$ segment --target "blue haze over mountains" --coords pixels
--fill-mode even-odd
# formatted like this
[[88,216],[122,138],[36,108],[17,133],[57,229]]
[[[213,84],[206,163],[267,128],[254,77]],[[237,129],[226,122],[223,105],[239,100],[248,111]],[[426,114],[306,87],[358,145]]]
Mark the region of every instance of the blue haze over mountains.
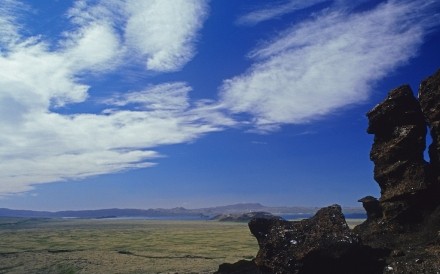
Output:
[[[134,218],[149,218],[153,219],[157,218],[182,219],[207,219],[220,214],[236,214],[252,212],[266,212],[294,219],[304,217],[308,217],[314,214],[320,208],[316,207],[271,207],[262,205],[258,203],[246,203],[242,204],[238,204],[205,208],[193,209],[188,209],[181,207],[166,209],[162,208],[150,209],[118,209],[118,208],[94,210],[56,211],[57,212],[45,211],[21,210],[16,210],[4,208],[0,208],[0,217],[46,218]],[[357,207],[345,207],[343,210],[347,217],[364,218],[365,214],[363,208]]]

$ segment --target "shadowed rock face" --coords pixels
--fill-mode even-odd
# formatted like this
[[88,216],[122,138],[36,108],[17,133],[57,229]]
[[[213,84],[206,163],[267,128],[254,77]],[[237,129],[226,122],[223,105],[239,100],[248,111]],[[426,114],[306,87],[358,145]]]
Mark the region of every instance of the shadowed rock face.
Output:
[[326,257],[330,260],[342,257],[351,247],[360,241],[350,230],[346,222],[339,206],[335,205],[319,210],[313,218],[295,222],[291,222],[282,220],[258,219],[254,219],[250,221],[249,226],[251,233],[257,238],[260,248],[255,261],[257,265],[263,268],[270,269],[277,273],[281,273],[292,272],[303,267],[306,258],[312,254],[320,254],[320,256]]
[[383,217],[383,210],[378,200],[375,198],[371,196],[367,196],[357,201],[363,203],[363,205],[365,209],[367,214],[367,218],[370,220],[375,220]]
[[440,169],[440,69],[437,73],[421,82],[419,90],[419,99],[422,110],[430,127],[431,137],[433,141],[429,148],[430,166],[430,170],[435,177],[437,181],[439,181]]
[[[381,197],[377,203],[370,199],[361,199],[368,216],[367,221],[355,228],[355,232],[359,234],[364,244],[376,248],[386,248],[390,250],[390,256],[386,257],[389,273],[440,273],[440,182],[439,178],[440,168],[439,160],[440,150],[439,126],[440,120],[440,70],[438,72],[421,83],[417,100],[408,86],[402,86],[390,92],[385,100],[368,113],[369,123],[368,133],[374,134],[374,143],[370,155],[375,165],[374,176],[381,189]],[[429,127],[433,142],[429,148],[429,164],[422,159],[425,148],[427,127]],[[377,217],[377,212],[382,212],[382,216]]]
[[406,84],[391,91],[384,101],[367,113],[369,124],[367,132],[374,135],[374,142],[369,156],[374,163],[374,177],[381,189],[380,207],[388,225],[385,229],[398,230],[410,221],[420,220],[423,214],[417,207],[424,201],[419,199],[420,194],[428,190],[431,182],[427,175],[427,164],[423,157],[426,146],[426,139],[427,127],[424,115],[418,101],[414,96],[411,88]]
[[256,237],[260,247],[255,260],[251,262],[239,262],[233,265],[227,264],[220,266],[218,273],[348,273],[376,273],[384,268],[383,261],[378,260],[382,255],[383,251],[374,249],[361,245],[360,238],[349,229],[339,205],[335,205],[319,210],[313,218],[292,222],[274,218],[270,219],[254,218],[249,223],[250,232]]
[[413,193],[427,188],[426,175],[426,163],[423,158],[423,154],[426,146],[426,126],[425,119],[420,107],[409,86],[405,85],[391,91],[383,102],[377,106],[367,114],[369,121],[367,132],[374,135],[374,141],[370,155],[371,160],[375,163],[374,173],[374,177],[381,188],[381,200],[398,200],[402,196],[409,195]]
[[[322,209],[312,218],[297,222],[290,222],[278,219],[252,219],[249,223],[249,228],[258,241],[260,248],[255,260],[226,265],[219,269],[219,273],[440,273],[440,71],[423,81],[419,90],[419,99],[415,98],[409,86],[405,85],[392,90],[384,100],[368,113],[369,124],[367,132],[375,135],[370,157],[375,164],[374,177],[381,189],[380,200],[370,196],[360,199],[367,213],[367,220],[353,230],[349,229],[339,206],[335,205]],[[424,160],[427,129],[428,127],[433,141],[429,148],[429,163]]]
[[[423,81],[419,90],[419,101],[415,98],[409,86],[405,85],[391,91],[385,100],[368,113],[369,125],[367,132],[374,135],[374,141],[370,156],[375,165],[374,176],[381,189],[381,196],[379,206],[383,213],[381,222],[388,225],[381,230],[401,230],[416,229],[436,207],[440,205],[439,176],[440,169],[439,158],[440,152],[439,147],[440,141],[439,137],[440,109],[440,70],[437,73]],[[423,158],[423,154],[426,148],[426,128],[429,127],[433,141],[429,149],[430,162],[428,164]],[[366,202],[362,201],[368,213],[371,210]]]

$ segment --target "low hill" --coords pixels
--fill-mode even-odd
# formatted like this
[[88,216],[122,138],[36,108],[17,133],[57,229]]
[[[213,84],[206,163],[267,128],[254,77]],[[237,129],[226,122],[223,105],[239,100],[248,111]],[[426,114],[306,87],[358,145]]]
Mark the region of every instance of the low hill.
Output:
[[[249,212],[251,213],[231,214],[221,214],[214,217],[210,219],[222,222],[249,222],[251,219],[256,218],[264,218],[268,219],[275,218],[277,217],[272,214],[267,212]],[[279,217],[277,218],[282,218],[280,217]]]
[[[45,211],[17,210],[4,208],[0,208],[0,217],[20,217],[43,218],[99,218],[122,217],[146,218],[169,217],[191,217],[195,218],[208,219],[218,215],[227,214],[239,214],[259,212],[265,212],[276,215],[291,214],[315,214],[319,207],[270,207],[262,205],[258,203],[242,203],[231,205],[194,209],[188,209],[181,207],[166,209],[162,208],[150,209],[124,209],[114,208],[110,209],[88,210],[56,211],[56,212]],[[349,207],[351,208],[343,208],[344,214],[365,214],[363,208]]]

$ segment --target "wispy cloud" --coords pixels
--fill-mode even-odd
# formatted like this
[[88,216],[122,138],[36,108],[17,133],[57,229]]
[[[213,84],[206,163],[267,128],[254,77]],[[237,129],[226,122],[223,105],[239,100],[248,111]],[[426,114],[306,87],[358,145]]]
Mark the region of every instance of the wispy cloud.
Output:
[[327,2],[330,0],[321,0],[303,1],[290,0],[284,1],[272,2],[264,7],[256,9],[238,18],[237,24],[244,25],[255,25],[262,22],[277,18],[289,13],[307,8],[322,2]]
[[[9,46],[13,44],[17,43],[20,38],[18,33],[21,31],[19,21],[20,15],[28,10],[28,7],[24,4],[18,1],[14,0],[3,0],[0,9],[0,44]],[[6,49],[2,45],[0,48],[0,52]]]
[[[207,133],[223,130],[225,126],[232,126],[235,122],[224,115],[211,104],[201,104],[190,108],[186,93],[190,88],[181,84],[170,83],[150,88],[143,92],[133,92],[107,102],[111,108],[101,114],[84,114],[66,115],[50,112],[45,108],[38,106],[33,109],[34,103],[22,104],[23,98],[16,99],[4,94],[0,97],[0,109],[7,111],[19,106],[16,111],[21,113],[20,119],[12,115],[1,116],[0,125],[2,132],[0,136],[0,175],[1,183],[0,193],[13,193],[30,190],[36,184],[71,179],[79,179],[89,176],[124,171],[128,169],[146,167],[154,165],[152,161],[161,155],[151,149],[161,145],[190,142]],[[139,109],[130,110],[123,108],[128,104],[140,104]],[[156,91],[163,90],[166,85],[166,92],[162,93]],[[34,99],[42,99],[39,95],[34,95]],[[147,99],[146,94],[152,95]]]
[[[194,56],[193,44],[206,13],[206,3],[202,1],[141,1],[94,1],[77,1],[67,14],[74,27],[62,34],[62,39],[54,46],[37,35],[29,36],[21,34],[15,9],[19,7],[16,1],[8,0],[0,10],[1,33],[0,78],[0,195],[6,195],[30,190],[35,185],[69,179],[78,179],[90,176],[152,166],[152,161],[161,155],[153,150],[159,145],[189,142],[209,132],[218,131],[236,122],[225,115],[213,102],[203,101],[190,103],[188,93],[192,89],[185,83],[165,83],[155,86],[150,85],[143,90],[121,94],[105,101],[109,109],[97,114],[78,113],[64,115],[55,111],[67,104],[82,103],[88,101],[90,85],[83,80],[83,75],[92,73],[102,75],[119,67],[123,58],[147,59],[148,69],[160,71],[178,70]],[[143,39],[148,39],[153,46],[145,45]],[[140,18],[146,15],[149,19],[145,22]],[[139,50],[132,53],[133,46]],[[129,109],[127,105],[137,105]]]
[[172,111],[170,110],[182,111],[186,110],[189,106],[188,92],[192,90],[186,83],[180,82],[174,83],[167,83],[151,86],[142,91],[125,93],[116,95],[114,97],[104,100],[104,103],[116,106],[137,105],[139,109],[150,110],[165,110]]
[[[184,82],[171,82],[144,86],[130,91],[122,90],[112,96],[101,100],[104,111],[97,113],[79,113],[63,114],[60,110],[64,105],[88,103],[93,82],[88,82],[86,75],[107,76],[108,72],[115,73],[127,62],[143,62],[146,71],[166,72],[179,70],[194,57],[198,33],[208,13],[207,1],[198,0],[98,1],[79,0],[66,14],[71,24],[58,41],[46,41],[37,34],[23,33],[24,26],[20,24],[22,12],[30,9],[13,0],[4,0],[0,8],[0,195],[18,193],[32,189],[34,185],[152,166],[160,155],[156,150],[160,145],[190,142],[205,134],[239,125],[233,118],[225,113],[246,113],[255,118],[252,122],[257,130],[270,131],[285,123],[305,123],[349,105],[358,103],[368,98],[373,83],[415,55],[429,29],[439,24],[439,1],[390,1],[363,12],[348,14],[335,6],[315,15],[314,19],[293,26],[249,53],[249,57],[254,63],[246,73],[225,81],[222,87],[219,101],[205,100],[192,101],[190,97],[191,86]],[[259,22],[308,6],[281,3],[255,22]]]
[[249,56],[255,62],[246,73],[225,81],[221,89],[221,96],[224,106],[235,113],[245,112],[252,114],[255,118],[254,123],[257,129],[264,131],[276,129],[280,124],[291,123],[295,124],[306,123],[328,114],[345,106],[361,103],[367,99],[375,82],[405,63],[417,54],[419,48],[430,29],[439,25],[439,2],[432,1],[389,1],[366,11],[355,13],[349,13],[337,8],[327,9],[313,19],[293,26],[268,42],[252,51]]
[[85,0],[75,2],[74,6],[69,10],[68,15],[72,22],[83,27],[89,28],[97,25],[111,27],[115,29],[120,33],[124,58],[129,58],[133,62],[140,59],[145,61],[147,70],[159,72],[170,72],[179,70],[194,57],[196,50],[195,44],[198,39],[198,33],[208,15],[208,0],[147,0],[141,1],[133,0],[119,1],[115,0],[101,1],[94,5]]
[[126,11],[128,15],[128,20],[125,29],[125,37],[129,50],[134,50],[147,57],[146,65],[149,70],[158,71],[175,71],[180,69],[195,55],[195,46],[194,44],[197,39],[197,32],[200,30],[208,12],[207,0],[153,0],[145,1],[129,0],[126,7]]

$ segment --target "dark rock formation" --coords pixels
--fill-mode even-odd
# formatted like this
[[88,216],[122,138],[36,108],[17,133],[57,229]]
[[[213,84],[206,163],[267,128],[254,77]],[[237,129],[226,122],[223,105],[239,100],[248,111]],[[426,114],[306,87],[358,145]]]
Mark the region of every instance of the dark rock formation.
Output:
[[256,265],[254,260],[252,261],[242,260],[233,264],[225,263],[220,265],[218,271],[215,273],[220,274],[270,274],[270,272],[268,272],[260,268]]
[[251,233],[257,238],[260,248],[255,261],[260,268],[269,269],[276,273],[283,273],[296,271],[303,267],[307,257],[313,255],[326,257],[330,260],[342,257],[347,253],[352,245],[358,243],[359,239],[350,230],[346,222],[339,206],[335,205],[330,207],[321,209],[314,217],[296,222],[290,222],[282,220],[260,219],[254,219],[250,221],[249,226]]
[[[423,81],[419,90],[419,99],[415,98],[409,86],[405,85],[391,91],[385,100],[368,113],[369,123],[367,132],[375,135],[370,157],[375,164],[374,177],[381,189],[380,200],[370,196],[360,199],[367,213],[367,220],[352,230],[348,228],[339,206],[333,206],[322,209],[312,218],[298,222],[289,222],[277,219],[252,219],[249,224],[251,231],[258,241],[260,249],[254,261],[224,266],[219,273],[253,273],[251,272],[234,272],[245,266],[242,271],[253,269],[255,273],[440,273],[440,71]],[[428,126],[433,140],[429,147],[430,162],[424,161],[424,152],[426,148],[426,136]]]
[[[440,92],[440,70],[436,74],[423,81],[420,87],[418,101],[413,95],[408,86],[402,86],[390,92],[384,101],[367,114],[369,121],[368,133],[375,134],[373,147],[371,153],[371,158],[375,164],[375,178],[381,188],[381,198],[376,202],[372,199],[361,199],[368,216],[366,221],[353,230],[362,238],[363,243],[374,248],[385,248],[390,250],[390,256],[386,257],[387,265],[383,272],[392,273],[440,273],[440,183],[439,176],[440,168],[439,155]],[[426,145],[426,127],[429,127],[433,141],[429,149],[430,163],[426,162],[423,157]],[[372,212],[382,212],[379,215]]]
[[[339,205],[334,205],[318,211],[312,218],[294,222],[287,221],[277,218],[252,219],[249,223],[250,232],[257,238],[260,248],[255,260],[250,262],[241,262],[232,265],[226,264],[220,267],[218,273],[376,273],[384,267],[383,262],[377,259],[382,256],[383,250],[374,250],[361,244],[359,237],[350,230],[346,222]],[[259,272],[245,272],[249,269],[258,269]]]
[[426,188],[425,175],[426,163],[423,158],[423,154],[426,146],[426,125],[423,113],[410,87],[405,85],[391,91],[385,101],[378,105],[367,114],[369,121],[367,132],[374,135],[374,141],[370,156],[375,165],[374,172],[374,177],[381,188],[381,200],[395,200],[406,199],[399,197],[410,195],[415,192]]
[[363,198],[358,200],[358,202],[361,202],[367,214],[367,219],[372,220],[378,219],[383,217],[383,213],[382,208],[378,200],[375,198],[371,196],[367,196]]
[[[380,207],[383,215],[383,220],[386,224],[383,229],[398,231],[419,222],[423,217],[424,193],[429,190],[431,183],[428,173],[428,164],[424,159],[424,151],[426,147],[426,137],[427,127],[424,115],[420,106],[411,89],[407,84],[391,91],[385,100],[368,113],[369,123],[367,132],[374,135],[374,141],[370,156],[375,165],[374,170],[374,177],[381,189]],[[369,218],[370,223],[373,218]]]
[[440,173],[440,104],[440,69],[437,73],[421,82],[419,90],[419,99],[422,110],[425,116],[430,128],[431,137],[433,141],[429,148],[430,166],[430,170],[436,181],[440,181],[439,177]]

